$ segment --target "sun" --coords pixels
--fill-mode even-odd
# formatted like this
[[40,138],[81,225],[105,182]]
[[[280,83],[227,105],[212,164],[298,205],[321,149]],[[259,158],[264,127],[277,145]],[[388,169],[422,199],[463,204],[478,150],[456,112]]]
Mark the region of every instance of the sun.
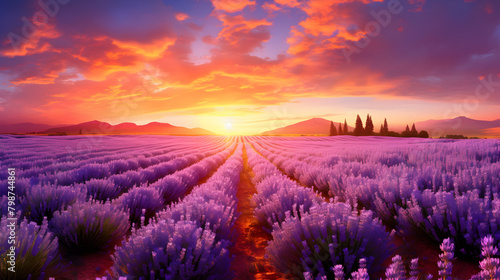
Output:
[[233,127],[231,122],[226,122],[225,125],[226,130],[231,131]]

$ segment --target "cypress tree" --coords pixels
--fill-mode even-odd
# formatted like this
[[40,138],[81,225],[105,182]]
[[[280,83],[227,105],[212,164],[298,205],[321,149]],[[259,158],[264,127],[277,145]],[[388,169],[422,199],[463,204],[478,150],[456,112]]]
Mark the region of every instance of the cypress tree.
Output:
[[387,120],[385,117],[384,122],[384,134],[387,135],[389,131]]
[[385,134],[384,129],[384,127],[381,123],[380,130],[379,134],[382,136],[386,135]]
[[367,117],[365,129],[365,134],[368,135],[373,135],[374,127],[372,119],[370,115],[368,113]]
[[336,136],[337,134],[337,130],[333,122],[334,121],[331,121],[330,130],[330,136]]
[[364,135],[363,134],[364,130],[362,121],[359,115],[357,115],[355,126],[355,128],[353,134],[353,135],[358,136]]
[[416,128],[414,123],[412,126],[412,128],[410,133],[412,137],[418,137],[418,130],[417,132]]
[[348,128],[347,123],[345,118],[343,131],[345,135],[348,135]]
[[343,124],[339,123],[338,133],[339,135],[343,135],[342,125]]
[[407,124],[405,131],[404,130],[401,134],[402,137],[411,137],[411,134],[409,126]]

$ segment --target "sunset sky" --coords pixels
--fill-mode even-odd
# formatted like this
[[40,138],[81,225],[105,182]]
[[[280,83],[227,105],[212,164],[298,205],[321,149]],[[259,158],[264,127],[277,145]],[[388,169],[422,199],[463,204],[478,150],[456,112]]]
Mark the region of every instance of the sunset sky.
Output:
[[219,133],[258,133],[314,117],[321,117],[335,121],[347,120],[352,126],[357,115],[372,114],[376,129],[385,116],[394,127],[411,122],[467,116],[475,119],[492,120],[500,117],[500,0],[395,0],[383,1],[361,0],[278,0],[271,1],[233,0],[146,0],[104,0],[100,1],[62,0],[16,1],[0,0],[0,123],[18,123],[73,124],[94,120],[106,121],[111,123],[132,122],[140,124],[156,121],[189,127],[201,127]]

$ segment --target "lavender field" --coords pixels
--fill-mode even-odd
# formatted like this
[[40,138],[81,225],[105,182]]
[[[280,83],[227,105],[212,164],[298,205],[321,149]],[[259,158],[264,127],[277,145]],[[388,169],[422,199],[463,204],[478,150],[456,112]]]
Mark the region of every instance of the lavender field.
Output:
[[2,211],[0,239],[0,279],[170,279],[493,279],[500,279],[500,267],[497,248],[500,240],[500,143],[499,139],[473,140],[337,136],[333,137],[189,136],[98,136],[24,137],[1,135],[0,140],[0,203]]

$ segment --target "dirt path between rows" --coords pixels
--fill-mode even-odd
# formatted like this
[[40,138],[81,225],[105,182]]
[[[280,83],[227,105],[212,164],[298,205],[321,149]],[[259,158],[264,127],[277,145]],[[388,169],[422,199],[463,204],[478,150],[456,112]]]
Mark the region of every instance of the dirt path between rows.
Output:
[[235,273],[235,279],[242,280],[265,280],[284,279],[280,273],[276,273],[265,257],[265,248],[267,245],[267,241],[271,240],[271,235],[264,231],[261,226],[253,215],[253,208],[251,204],[251,199],[256,190],[251,181],[251,176],[252,172],[248,164],[248,160],[245,148],[243,154],[243,169],[240,175],[240,181],[236,195],[238,199],[237,211],[241,213],[235,224],[236,235],[235,242],[231,249],[231,254],[236,256],[232,262],[231,268]]

